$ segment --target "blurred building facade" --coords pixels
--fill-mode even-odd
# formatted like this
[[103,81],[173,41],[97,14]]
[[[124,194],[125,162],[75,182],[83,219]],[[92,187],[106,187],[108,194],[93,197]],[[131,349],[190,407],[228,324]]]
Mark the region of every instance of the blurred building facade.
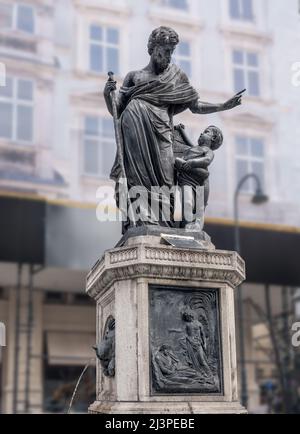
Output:
[[[288,6],[280,0],[132,0],[0,0],[0,61],[6,72],[5,86],[0,86],[0,187],[3,207],[8,211],[0,231],[15,234],[1,244],[0,283],[0,320],[8,326],[8,346],[1,363],[1,411],[59,411],[81,369],[93,355],[91,348],[95,340],[94,306],[84,295],[85,274],[106,248],[111,248],[120,236],[119,224],[105,225],[96,221],[95,206],[98,186],[112,186],[109,175],[116,151],[112,121],[106,109],[102,93],[109,70],[113,70],[119,85],[128,71],[143,67],[148,62],[147,39],[153,28],[163,25],[171,26],[179,33],[181,41],[173,60],[183,68],[205,102],[226,102],[235,92],[247,88],[243,106],[230,112],[198,117],[188,112],[178,117],[194,140],[207,125],[216,124],[224,131],[225,144],[216,156],[211,175],[212,182],[208,221],[216,230],[232,226],[234,192],[239,180],[249,172],[258,175],[269,198],[268,203],[259,207],[249,204],[255,187],[250,180],[240,197],[240,212],[245,230],[261,231],[270,235],[269,247],[279,248],[271,235],[299,237],[300,231],[300,149],[297,145],[300,139],[300,85],[294,65],[299,62],[300,18],[297,0],[291,0]],[[297,285],[299,276],[267,279],[263,272],[245,285],[247,368],[251,410],[259,407],[259,388],[265,380],[278,382],[274,357],[265,358],[270,336],[266,337],[263,345],[257,343],[267,322],[264,312],[265,301],[262,296],[266,283],[272,284],[274,315],[283,315],[282,285],[289,287]],[[36,223],[41,229],[40,236],[30,242],[25,233]],[[287,302],[290,322],[293,289],[290,289]],[[90,396],[92,388],[87,384],[83,395]],[[14,227],[10,218],[20,212]],[[262,373],[263,367],[268,366],[268,374]],[[15,235],[16,227],[20,228],[20,236]]]

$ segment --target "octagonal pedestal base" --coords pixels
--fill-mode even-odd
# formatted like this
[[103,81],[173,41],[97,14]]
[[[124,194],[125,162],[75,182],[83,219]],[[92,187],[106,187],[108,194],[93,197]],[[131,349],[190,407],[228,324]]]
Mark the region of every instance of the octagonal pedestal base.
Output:
[[163,245],[160,237],[141,236],[127,240],[125,246],[107,251],[102,259],[92,269],[87,280],[87,293],[97,301],[97,342],[101,341],[107,329],[108,321],[114,324],[115,357],[105,373],[99,361],[97,367],[97,401],[90,406],[89,412],[95,414],[241,414],[247,412],[238,402],[234,306],[234,290],[245,278],[244,261],[234,252],[182,248]]

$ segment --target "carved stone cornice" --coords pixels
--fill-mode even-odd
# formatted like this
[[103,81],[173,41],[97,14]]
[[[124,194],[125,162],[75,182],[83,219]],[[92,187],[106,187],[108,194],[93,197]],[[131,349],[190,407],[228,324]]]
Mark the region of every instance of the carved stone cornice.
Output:
[[75,0],[74,4],[77,9],[82,13],[89,12],[96,14],[95,17],[100,12],[124,18],[128,18],[128,17],[132,12],[132,7],[125,4],[120,3],[116,4],[108,0],[107,2],[100,2],[96,0]]
[[248,41],[257,43],[260,47],[272,44],[274,41],[274,37],[272,33],[268,33],[260,31],[258,31],[256,27],[251,28],[247,28],[244,26],[236,26],[226,25],[228,26],[223,26],[219,28],[220,33],[222,33],[223,37],[228,39],[234,42],[239,41],[239,42],[243,41]]
[[180,280],[206,282],[216,282],[225,283],[234,288],[240,285],[245,280],[245,264],[241,257],[235,252],[213,250],[209,251],[176,248],[162,245],[157,245],[139,244],[139,245],[114,249],[106,252],[102,259],[93,268],[87,277],[87,282],[86,291],[91,297],[96,299],[113,285],[116,281],[141,278],[158,278],[172,280]]

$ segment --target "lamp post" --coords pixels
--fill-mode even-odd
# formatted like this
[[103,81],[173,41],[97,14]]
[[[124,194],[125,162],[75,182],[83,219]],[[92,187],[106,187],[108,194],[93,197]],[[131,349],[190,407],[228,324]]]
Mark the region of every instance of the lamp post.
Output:
[[[239,223],[239,206],[238,208],[239,200],[239,196],[242,189],[246,182],[250,179],[254,179],[256,183],[256,191],[252,199],[252,203],[256,205],[262,204],[268,201],[268,197],[264,193],[262,187],[261,182],[259,178],[256,174],[252,173],[243,177],[238,184],[235,192],[234,201],[234,217],[235,221],[234,232],[234,246],[236,251],[241,254],[240,228]],[[242,285],[238,289],[238,308],[239,330],[239,334],[240,340],[239,344],[240,350],[240,357],[241,379],[241,397],[243,406],[247,408],[248,402],[247,379],[246,372],[245,359],[244,330],[243,326],[244,321],[243,308]]]

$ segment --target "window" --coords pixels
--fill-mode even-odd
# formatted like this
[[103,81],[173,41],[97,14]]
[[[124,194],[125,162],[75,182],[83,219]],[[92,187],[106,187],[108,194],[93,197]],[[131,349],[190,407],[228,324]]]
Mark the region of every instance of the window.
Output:
[[67,296],[68,294],[63,292],[57,291],[47,291],[45,294],[45,304],[66,304],[67,302]]
[[21,31],[33,34],[34,32],[34,11],[32,7],[27,5],[23,5],[19,4],[20,5],[16,5],[17,10],[16,21],[16,28]]
[[168,6],[166,7],[174,8],[182,10],[188,10],[189,6],[188,4],[188,0],[160,0],[160,4],[163,6]]
[[175,51],[173,59],[174,59],[174,63],[175,63],[186,73],[188,77],[192,77],[192,69],[191,50],[190,43],[185,41],[181,41],[177,47]]
[[116,74],[120,73],[119,72],[119,30],[115,28],[98,26],[99,25],[91,25],[90,28],[90,70],[94,72],[101,73],[107,73],[108,71],[112,71]]
[[0,6],[0,29],[11,29],[13,26],[13,5],[11,4],[5,3],[1,3]]
[[77,305],[86,306],[94,306],[94,302],[93,301],[88,295],[84,294],[74,294],[73,297],[73,304]]
[[230,14],[231,18],[239,20],[242,20],[253,21],[253,7],[252,0],[229,0],[230,10]]
[[2,138],[14,141],[29,142],[33,142],[33,102],[34,94],[33,81],[8,77],[6,81],[6,87],[0,87],[0,138]]
[[[263,140],[258,138],[254,138],[243,136],[237,136],[235,141],[236,145],[236,166],[237,182],[241,181],[242,178],[248,174],[253,173],[257,175],[261,182],[263,189],[265,184],[264,163],[265,153]],[[254,193],[256,185],[254,179],[249,179],[249,181],[244,185],[243,190],[246,193]]]
[[12,29],[21,31],[26,33],[33,34],[35,31],[35,18],[34,9],[31,5],[20,4],[0,3],[0,29]]
[[115,147],[115,138],[113,124],[112,120],[107,118],[87,117],[85,118],[84,137],[84,159],[83,157],[84,165],[83,170],[85,174],[90,175],[108,177],[113,164],[116,150]]
[[252,96],[259,96],[260,94],[259,64],[259,59],[257,53],[240,50],[233,50],[234,88],[237,93],[247,87],[248,94]]

